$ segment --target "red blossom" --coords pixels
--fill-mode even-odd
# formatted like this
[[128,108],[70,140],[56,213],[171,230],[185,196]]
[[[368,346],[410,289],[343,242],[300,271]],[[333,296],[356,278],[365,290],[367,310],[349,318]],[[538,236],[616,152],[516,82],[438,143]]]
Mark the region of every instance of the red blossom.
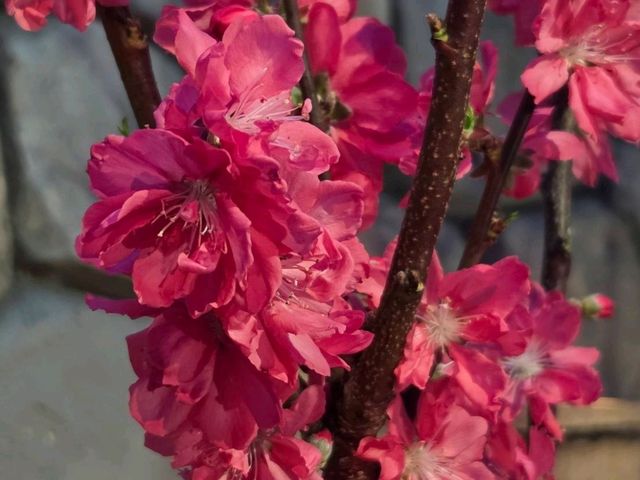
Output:
[[584,140],[585,147],[571,157],[584,167],[574,173],[587,184],[594,185],[599,173],[617,180],[617,171],[611,159],[605,131],[630,142],[639,142],[640,96],[638,70],[640,59],[640,50],[638,14],[627,0],[612,2],[605,0],[591,0],[578,3],[559,0],[547,0],[544,5],[534,25],[537,49],[543,54],[531,62],[522,75],[523,82],[539,104],[566,85],[569,90],[569,106],[577,122],[580,137]]
[[449,480],[453,478],[463,480],[491,480],[496,478],[483,462],[484,449],[487,441],[488,423],[484,418],[473,415],[454,402],[447,401],[436,391],[432,392],[427,390],[420,395],[415,422],[410,421],[399,396],[394,400],[387,411],[389,418],[388,433],[380,438],[366,437],[360,443],[357,454],[362,458],[380,463],[381,467],[380,480]]
[[[6,0],[5,5],[8,14],[14,17],[20,27],[29,31],[37,31],[46,25],[48,15],[54,13],[59,20],[72,26],[81,31],[85,31],[94,20],[96,15],[96,0]],[[98,4],[108,7],[128,5],[129,0],[97,0]]]
[[414,113],[417,102],[417,92],[403,79],[406,69],[406,62],[403,52],[396,44],[392,30],[372,18],[354,18],[345,22],[328,3],[316,2],[309,11],[305,37],[307,41],[312,72],[320,85],[323,107],[327,113],[330,132],[340,148],[341,160],[331,170],[331,178],[346,180],[360,185],[365,193],[365,213],[363,227],[371,226],[377,212],[378,196],[382,187],[382,169],[384,162],[396,162],[399,157],[412,152],[409,140],[415,133],[415,125],[406,121]]

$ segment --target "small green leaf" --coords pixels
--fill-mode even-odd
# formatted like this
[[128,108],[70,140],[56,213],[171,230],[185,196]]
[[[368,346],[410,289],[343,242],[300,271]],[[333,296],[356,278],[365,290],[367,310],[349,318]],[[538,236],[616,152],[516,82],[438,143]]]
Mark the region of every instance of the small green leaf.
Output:
[[514,212],[509,213],[503,221],[505,225],[506,226],[519,219],[519,212],[517,211],[512,211]]
[[291,99],[292,105],[302,105],[304,100],[301,90],[298,86],[294,86],[291,92]]
[[123,117],[120,123],[117,127],[117,129],[121,135],[125,136],[129,136],[130,132],[130,130],[129,123],[127,117]]
[[438,41],[447,42],[449,39],[446,29],[443,28],[434,32],[433,33],[433,39]]
[[463,130],[466,137],[469,137],[474,130],[476,125],[476,117],[475,112],[471,106],[472,105],[468,105],[465,113],[464,126]]

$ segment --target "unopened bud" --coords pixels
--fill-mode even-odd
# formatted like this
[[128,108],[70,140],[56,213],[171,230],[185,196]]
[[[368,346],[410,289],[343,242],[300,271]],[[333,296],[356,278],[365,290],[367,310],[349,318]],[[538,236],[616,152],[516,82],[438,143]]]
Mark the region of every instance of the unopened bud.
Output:
[[316,447],[320,451],[322,459],[320,464],[320,468],[324,468],[328,460],[331,455],[333,446],[333,442],[331,433],[327,430],[322,430],[316,433],[309,438],[309,442]]
[[587,296],[580,301],[580,305],[584,316],[589,318],[598,319],[607,319],[612,317],[614,313],[614,302],[609,296],[597,293]]

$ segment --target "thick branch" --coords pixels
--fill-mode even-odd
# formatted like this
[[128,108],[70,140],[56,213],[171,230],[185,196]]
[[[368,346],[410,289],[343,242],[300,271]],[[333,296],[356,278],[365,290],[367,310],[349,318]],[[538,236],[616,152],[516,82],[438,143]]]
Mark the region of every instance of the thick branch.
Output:
[[[551,162],[541,184],[541,190],[543,201],[545,224],[544,254],[543,259],[542,284],[546,290],[557,290],[565,293],[571,268],[571,239],[570,230],[571,208],[571,163],[567,161],[561,162]],[[568,111],[568,91],[566,87],[556,95],[556,107],[554,111],[553,129],[562,130],[572,129],[572,118]]]
[[[315,93],[315,89],[310,67],[310,62],[307,53],[306,47],[303,54],[305,69],[299,84],[303,97],[311,100],[312,108],[310,115],[310,120],[312,124],[326,131],[328,126],[322,121],[322,113],[320,110],[318,99]],[[283,7],[288,25],[294,30],[297,38],[304,42],[303,28],[301,22],[297,0],[283,0]]]
[[104,27],[105,32],[115,59],[132,108],[138,124],[141,128],[147,125],[151,127],[155,126],[153,113],[161,100],[153,73],[147,40],[143,32],[139,21],[132,16],[128,7],[104,7],[97,5],[98,11]]
[[337,424],[334,429],[334,451],[327,468],[327,479],[375,479],[375,464],[363,462],[352,456],[361,438],[367,435],[375,435],[386,419],[385,411],[392,397],[395,380],[394,370],[401,358],[407,335],[414,321],[415,312],[423,294],[427,270],[446,211],[453,187],[472,75],[486,0],[450,0],[444,30],[433,29],[433,42],[436,49],[436,69],[433,97],[417,171],[404,220],[380,305],[371,323],[375,337],[372,344],[357,361],[343,391],[343,397],[338,404]]
[[480,262],[486,250],[490,246],[494,239],[490,232],[497,204],[503,190],[511,168],[516,158],[535,107],[534,99],[526,90],[502,148],[499,165],[488,172],[484,191],[470,230],[464,252],[458,268],[467,268]]

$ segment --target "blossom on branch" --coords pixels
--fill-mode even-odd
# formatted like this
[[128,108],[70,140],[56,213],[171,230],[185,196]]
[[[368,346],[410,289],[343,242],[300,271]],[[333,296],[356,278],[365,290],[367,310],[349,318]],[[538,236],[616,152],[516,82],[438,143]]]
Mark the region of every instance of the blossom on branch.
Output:
[[487,440],[488,422],[482,417],[473,415],[450,399],[447,390],[434,391],[426,390],[421,393],[418,403],[415,422],[410,420],[400,397],[396,397],[387,411],[389,418],[388,433],[380,438],[366,437],[360,443],[357,454],[364,459],[379,462],[381,467],[380,480],[491,480],[496,478],[483,462],[484,451]]
[[38,31],[46,25],[48,16],[52,13],[62,22],[69,24],[81,31],[85,31],[94,20],[96,15],[96,3],[106,7],[125,6],[129,4],[129,0],[5,0],[5,6],[8,14],[14,17],[19,26],[25,30],[32,31]]
[[640,117],[640,97],[638,65],[640,61],[640,14],[629,0],[615,2],[597,0],[575,3],[558,0],[547,0],[535,22],[536,47],[542,55],[531,62],[522,75],[523,83],[539,104],[564,87],[568,85],[570,110],[575,118],[576,126],[575,134],[583,140],[585,146],[573,156],[580,162],[588,158],[588,166],[576,172],[577,176],[587,184],[594,185],[600,172],[615,180],[618,174],[612,160],[606,136],[607,132],[626,141],[637,143],[640,139],[639,121]]

